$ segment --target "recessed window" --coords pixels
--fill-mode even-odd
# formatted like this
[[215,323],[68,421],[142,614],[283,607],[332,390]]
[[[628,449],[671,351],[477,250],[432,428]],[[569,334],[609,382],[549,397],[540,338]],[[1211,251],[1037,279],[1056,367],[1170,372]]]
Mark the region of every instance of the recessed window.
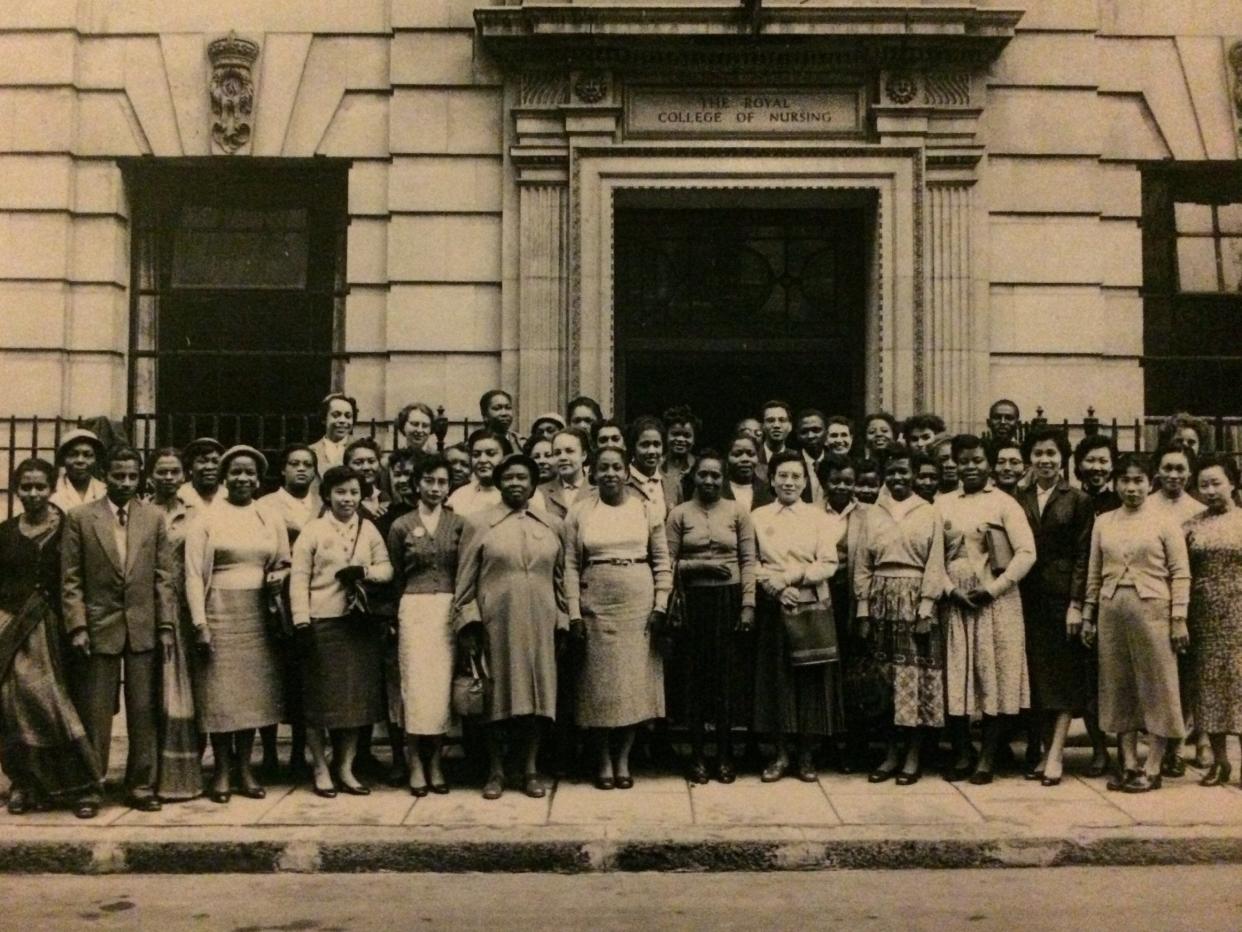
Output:
[[1242,283],[1242,204],[1204,204],[1189,202],[1174,203],[1179,289],[1183,292],[1238,292]]
[[1201,415],[1233,415],[1237,413],[1237,386],[1242,383],[1242,170],[1236,162],[1162,162],[1143,166],[1143,234],[1144,373],[1146,414],[1159,416],[1185,410]]
[[183,159],[131,161],[123,164],[133,208],[133,238],[130,370],[130,408],[137,421],[152,421],[162,442],[179,444],[208,432],[227,442],[271,443],[304,438],[297,419],[311,416],[332,385],[344,295],[345,232],[347,220],[347,165],[317,160],[313,163]]

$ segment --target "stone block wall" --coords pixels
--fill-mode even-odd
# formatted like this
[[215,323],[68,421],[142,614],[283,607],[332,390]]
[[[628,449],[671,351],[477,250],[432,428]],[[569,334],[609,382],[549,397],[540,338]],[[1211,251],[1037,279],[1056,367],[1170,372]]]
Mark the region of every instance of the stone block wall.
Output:
[[[475,48],[473,10],[484,0],[214,0],[43,0],[0,4],[0,365],[5,385],[0,414],[122,414],[126,405],[130,217],[116,157],[209,155],[208,42],[231,31],[259,42],[253,139],[233,158],[334,156],[351,159],[343,382],[367,415],[387,415],[414,398],[445,404],[452,417],[474,416],[478,394],[495,384],[517,389],[517,318],[514,299],[517,189],[505,153],[510,132],[503,75]],[[981,127],[986,150],[977,197],[986,210],[991,396],[1013,396],[1028,414],[1040,403],[1051,418],[1078,418],[1090,403],[1104,416],[1134,417],[1143,405],[1139,161],[1156,159],[1238,159],[1237,132],[1225,54],[1242,30],[1233,0],[980,0],[979,6],[1026,8],[1017,33],[991,69]]]

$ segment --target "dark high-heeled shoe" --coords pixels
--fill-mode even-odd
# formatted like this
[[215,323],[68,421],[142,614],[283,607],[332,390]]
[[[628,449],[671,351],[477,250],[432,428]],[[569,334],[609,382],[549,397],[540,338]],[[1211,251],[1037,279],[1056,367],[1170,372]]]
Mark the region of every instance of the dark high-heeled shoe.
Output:
[[440,782],[438,783],[434,782],[429,784],[430,791],[438,795],[444,795],[449,793],[449,786],[444,782]]
[[527,797],[539,799],[545,797],[547,790],[537,773],[527,773],[524,778],[524,782],[523,791]]
[[615,785],[613,777],[609,776],[601,776],[597,775],[594,779],[594,785],[597,790],[610,790],[614,789]]
[[1044,771],[1037,767],[1029,770],[1024,773],[1024,779],[1028,781],[1042,781],[1044,778]]
[[313,784],[312,788],[315,795],[326,799],[336,798],[337,794],[337,790],[333,787],[323,788]]
[[901,786],[909,786],[915,784],[920,780],[922,773],[922,767],[920,766],[913,772],[900,771],[895,778],[895,784]]
[[969,779],[974,769],[974,762],[966,762],[966,763],[955,765],[943,774],[944,779],[948,782],[960,782]]
[[876,784],[882,783],[894,777],[898,773],[898,768],[886,769],[881,766],[870,772],[867,779],[869,783]]
[[1126,769],[1119,773],[1115,773],[1106,783],[1106,788],[1108,791],[1117,792],[1123,791],[1127,785],[1136,779],[1141,775],[1141,771],[1137,769]]
[[1199,782],[1200,786],[1208,787],[1228,785],[1231,775],[1231,765],[1228,761],[1217,763],[1215,762],[1210,765],[1206,773]]
[[266,798],[266,791],[264,787],[256,784],[250,786],[242,785],[237,792],[243,797],[257,800]]
[[1148,775],[1144,772],[1140,771],[1137,777],[1126,783],[1122,792],[1134,794],[1143,793],[1159,790],[1162,786],[1163,774],[1158,774],[1153,777]]
[[210,793],[209,798],[213,803],[220,804],[226,804],[230,802],[231,798],[231,791],[227,790],[212,790]]
[[1041,786],[1046,787],[1054,787],[1060,785],[1062,778],[1061,776],[1053,777],[1049,777],[1045,775],[1040,779]]
[[1092,778],[1098,778],[1103,776],[1111,770],[1112,766],[1112,762],[1109,755],[1106,751],[1101,758],[1093,758],[1091,763],[1085,771],[1086,776]]
[[614,781],[616,789],[623,790],[633,789],[634,783],[632,776],[627,775],[625,776],[616,776]]
[[1185,775],[1186,766],[1184,761],[1178,753],[1170,753],[1165,756],[1161,763],[1160,774],[1162,777],[1179,778]]
[[417,798],[422,798],[427,796],[429,792],[429,787],[426,785],[417,786],[409,785],[409,794]]
[[992,783],[994,779],[994,773],[990,771],[977,770],[969,777],[969,783],[977,786],[988,785]]
[[761,782],[768,783],[776,782],[782,779],[787,773],[789,766],[788,761],[776,760],[769,764],[761,773]]

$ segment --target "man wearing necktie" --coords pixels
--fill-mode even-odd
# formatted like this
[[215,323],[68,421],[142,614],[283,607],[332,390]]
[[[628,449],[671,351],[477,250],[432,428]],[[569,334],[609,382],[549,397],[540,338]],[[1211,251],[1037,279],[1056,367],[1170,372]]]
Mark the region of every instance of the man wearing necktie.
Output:
[[[139,452],[122,446],[109,452],[106,459],[106,497],[68,512],[62,543],[62,596],[65,624],[75,659],[68,685],[103,774],[107,772],[113,717],[123,676],[129,747],[125,783],[129,804],[146,812],[161,808],[156,792],[158,755],[156,725],[159,707],[159,656],[156,650],[157,639],[165,655],[173,650],[177,606],[174,585],[174,558],[159,509],[135,498],[142,480],[142,462]],[[101,787],[81,796],[75,812],[85,819],[97,814],[101,801]]]

